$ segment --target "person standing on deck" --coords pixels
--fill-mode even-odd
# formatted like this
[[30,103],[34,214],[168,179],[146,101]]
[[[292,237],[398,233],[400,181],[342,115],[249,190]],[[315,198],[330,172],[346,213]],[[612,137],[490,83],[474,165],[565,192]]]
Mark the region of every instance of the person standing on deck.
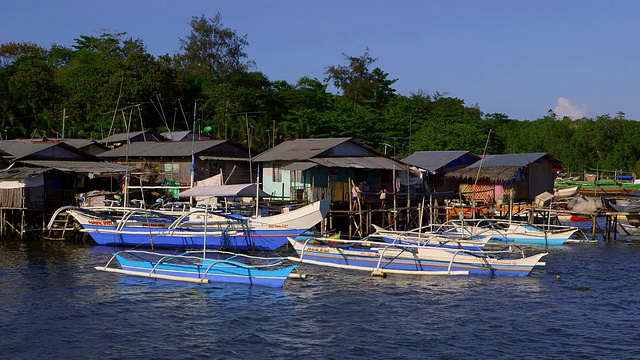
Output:
[[388,194],[391,195],[394,193],[389,193],[387,190],[386,185],[383,185],[382,189],[378,192],[379,197],[381,201],[381,204],[380,209],[382,210],[386,208],[386,199]]
[[354,185],[353,185],[351,189],[352,197],[352,208],[353,210],[357,210],[359,201],[358,200],[360,191],[358,187]]

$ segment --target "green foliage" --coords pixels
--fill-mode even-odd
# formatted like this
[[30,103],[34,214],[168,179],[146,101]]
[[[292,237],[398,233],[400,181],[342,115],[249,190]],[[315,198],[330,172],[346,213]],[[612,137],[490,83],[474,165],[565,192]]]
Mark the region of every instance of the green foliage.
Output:
[[[429,94],[421,90],[406,96],[398,95],[392,87],[397,80],[373,64],[378,60],[372,57],[368,49],[359,57],[344,55],[346,63],[324,67],[325,80],[302,76],[294,85],[281,80],[272,81],[263,73],[251,70],[256,64],[247,57],[248,37],[223,26],[219,13],[214,18],[193,17],[189,24],[192,30],[181,42],[180,52],[174,56],[167,54],[155,58],[148,53],[142,40],[127,38],[125,33],[104,33],[98,36],[79,36],[71,48],[54,45],[48,50],[31,43],[9,43],[0,45],[0,134],[10,138],[49,135],[62,132],[64,114],[65,137],[103,138],[118,131],[149,129],[159,131],[191,129],[195,118],[196,130],[210,127],[209,135],[220,138],[229,138],[263,151],[289,138],[353,137],[383,153],[400,158],[421,150],[468,150],[480,155],[485,151],[490,154],[534,152],[550,152],[564,163],[565,169],[575,172],[596,168],[640,172],[640,123],[626,119],[622,111],[613,116],[605,115],[592,119],[558,119],[552,111],[535,121],[517,121],[502,113],[484,114],[478,105],[466,105],[464,100],[439,92]],[[340,91],[338,95],[329,93],[327,89],[330,83]]]
[[247,56],[244,49],[248,44],[247,35],[238,36],[235,30],[223,27],[221,16],[218,12],[213,19],[207,18],[203,15],[199,17],[193,17],[190,23],[191,33],[185,38],[180,40],[182,53],[176,56],[177,61],[186,73],[220,81],[236,73],[245,72],[254,65],[253,61],[243,61]]
[[329,66],[325,68],[326,81],[332,81],[334,86],[341,91],[345,100],[358,104],[366,104],[372,101],[376,104],[383,105],[388,99],[392,97],[396,90],[390,86],[398,80],[387,80],[388,75],[378,68],[370,70],[371,65],[378,60],[371,57],[367,48],[364,54],[359,57],[354,57],[342,54],[348,61],[350,65],[343,65]]

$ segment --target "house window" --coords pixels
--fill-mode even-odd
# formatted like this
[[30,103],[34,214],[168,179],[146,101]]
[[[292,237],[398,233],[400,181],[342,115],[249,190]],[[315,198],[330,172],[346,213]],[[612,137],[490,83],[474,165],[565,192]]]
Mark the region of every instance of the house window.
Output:
[[170,164],[164,164],[164,171],[166,175],[164,175],[172,180],[179,181],[180,177],[179,164],[172,163]]
[[273,181],[276,182],[282,182],[282,172],[281,165],[278,165],[274,164],[272,168],[273,174]]
[[209,163],[209,175],[211,176],[216,175],[220,172],[221,168],[220,168],[218,163]]

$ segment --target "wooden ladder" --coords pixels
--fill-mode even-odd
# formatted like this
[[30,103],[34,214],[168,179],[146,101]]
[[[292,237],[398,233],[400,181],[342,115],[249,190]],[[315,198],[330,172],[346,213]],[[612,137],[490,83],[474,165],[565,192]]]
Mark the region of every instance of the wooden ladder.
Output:
[[[66,240],[65,236],[67,231],[71,231],[75,230],[69,214],[64,211],[57,216],[52,225],[47,236],[44,236],[44,239],[53,241],[57,241]],[[71,222],[71,228],[69,226]]]

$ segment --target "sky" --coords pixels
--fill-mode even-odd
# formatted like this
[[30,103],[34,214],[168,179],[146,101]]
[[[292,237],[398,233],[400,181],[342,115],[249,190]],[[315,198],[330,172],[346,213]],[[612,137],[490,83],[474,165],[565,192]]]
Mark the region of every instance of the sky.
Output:
[[220,12],[223,26],[235,30],[239,36],[248,35],[247,56],[272,81],[283,80],[294,85],[303,76],[324,80],[326,66],[349,65],[345,56],[360,57],[369,49],[369,55],[378,60],[372,65],[389,74],[388,79],[399,79],[392,87],[401,95],[409,96],[413,93],[441,94],[462,99],[468,107],[477,105],[484,114],[500,113],[517,120],[533,120],[546,116],[550,109],[560,117],[591,118],[608,114],[613,117],[622,111],[627,119],[640,120],[640,47],[639,0],[548,0],[526,1],[500,0],[313,0],[113,0],[100,2],[83,0],[7,0],[0,3],[0,44],[11,42],[31,42],[48,49],[54,44],[71,47],[80,36],[99,36],[105,32],[127,32],[126,38],[142,39],[150,54],[157,56],[180,53],[180,40],[189,35],[191,18],[203,16],[213,19]]

